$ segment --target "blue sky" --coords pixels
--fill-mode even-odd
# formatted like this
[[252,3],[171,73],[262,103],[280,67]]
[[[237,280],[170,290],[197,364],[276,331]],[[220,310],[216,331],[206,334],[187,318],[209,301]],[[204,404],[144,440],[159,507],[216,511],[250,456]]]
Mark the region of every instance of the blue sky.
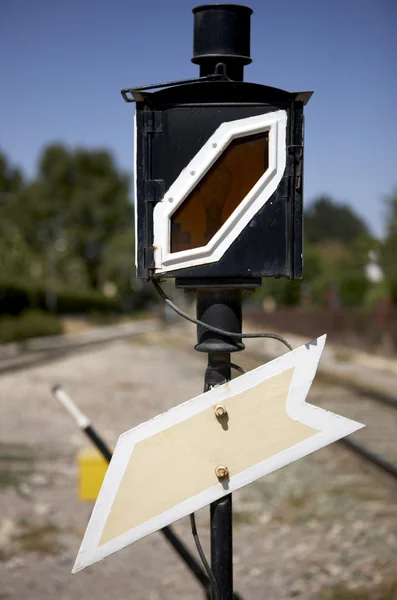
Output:
[[[120,88],[198,75],[198,68],[191,63],[193,17],[191,10],[200,1],[176,0],[143,2],[130,0],[0,0],[0,72],[1,78],[0,147],[29,177],[33,176],[41,149],[50,142],[61,141],[69,146],[106,147],[112,151],[119,166],[131,173],[133,162],[133,107],[122,102]],[[347,202],[365,218],[376,234],[383,234],[385,222],[385,199],[397,186],[397,120],[395,107],[397,94],[396,57],[397,3],[393,0],[286,0],[282,2],[251,0],[245,3],[253,8],[251,54],[254,62],[245,70],[245,80],[293,90],[312,90],[316,91],[306,109],[305,197],[307,203],[320,194],[328,194],[337,200]]]

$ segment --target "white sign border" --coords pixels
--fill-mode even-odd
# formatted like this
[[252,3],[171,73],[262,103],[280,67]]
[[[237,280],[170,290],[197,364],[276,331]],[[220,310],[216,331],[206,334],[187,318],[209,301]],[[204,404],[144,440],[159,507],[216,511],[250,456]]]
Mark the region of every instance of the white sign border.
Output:
[[[364,427],[364,425],[307,403],[305,400],[316,372],[326,339],[325,335],[229,382],[228,386],[219,386],[168,411],[122,434],[119,439],[91,517],[72,572],[75,573],[115,552],[232,492],[335,441]],[[114,539],[98,546],[115,497],[134,448],[137,443],[193,416],[237,394],[241,393],[290,368],[295,368],[288,395],[286,407],[287,414],[294,420],[319,430],[317,434],[235,475],[231,475],[227,487],[219,481],[207,489]]]

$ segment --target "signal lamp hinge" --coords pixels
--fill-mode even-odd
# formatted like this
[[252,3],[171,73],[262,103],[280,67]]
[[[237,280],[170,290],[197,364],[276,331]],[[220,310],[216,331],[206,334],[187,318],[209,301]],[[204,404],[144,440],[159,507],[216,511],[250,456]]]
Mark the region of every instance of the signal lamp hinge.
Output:
[[303,145],[289,145],[288,148],[289,155],[292,157],[294,165],[295,187],[295,191],[301,192],[302,184],[303,157]]
[[301,145],[291,145],[287,146],[288,153],[293,156],[294,156],[296,162],[301,162],[303,157],[303,146]]
[[162,111],[144,111],[143,116],[143,128],[145,133],[163,133],[163,115]]
[[146,269],[154,269],[155,265],[154,256],[154,249],[155,248],[151,247],[149,248],[145,248],[144,253],[144,265]]
[[156,180],[144,180],[144,192],[145,202],[155,204],[158,202],[164,197],[165,191],[165,182],[161,179]]

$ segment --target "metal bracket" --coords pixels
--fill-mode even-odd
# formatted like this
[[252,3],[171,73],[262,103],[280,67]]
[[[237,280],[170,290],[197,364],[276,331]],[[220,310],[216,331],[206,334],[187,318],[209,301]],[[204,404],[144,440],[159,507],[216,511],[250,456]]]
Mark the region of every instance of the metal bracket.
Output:
[[200,82],[221,80],[226,81],[232,81],[223,73],[215,73],[210,75],[201,77],[161,83],[131,88],[126,88],[120,91],[125,102],[130,103],[136,102],[144,100],[144,95],[139,92],[143,91],[173,86]]
[[[153,220],[153,206],[164,197],[165,189],[165,182],[161,179],[156,180],[144,180],[143,184],[144,188],[144,196],[146,204],[146,216],[147,224]],[[154,254],[154,247],[149,245],[144,248],[144,267],[147,269],[154,269],[155,265]],[[149,236],[147,231],[146,238],[147,242],[152,239],[152,232]]]
[[165,187],[164,180],[160,179],[156,180],[144,180],[144,195],[146,203],[156,203],[160,201],[164,197],[165,191]]
[[146,269],[154,269],[155,265],[154,256],[154,248],[152,247],[150,248],[145,248],[144,251],[144,264]]
[[296,191],[301,192],[302,184],[302,178],[303,156],[303,145],[290,145],[286,147],[289,153],[289,154],[293,156],[294,162],[294,182]]
[[297,151],[295,151],[295,190],[300,193],[302,193],[302,186],[303,164],[303,146],[297,146]]
[[162,133],[163,129],[163,113],[160,111],[144,111],[143,114],[144,121],[143,122],[143,128],[145,133]]
[[303,146],[301,145],[288,145],[287,148],[287,150],[289,153],[294,155],[296,160],[299,161],[302,159],[303,155]]

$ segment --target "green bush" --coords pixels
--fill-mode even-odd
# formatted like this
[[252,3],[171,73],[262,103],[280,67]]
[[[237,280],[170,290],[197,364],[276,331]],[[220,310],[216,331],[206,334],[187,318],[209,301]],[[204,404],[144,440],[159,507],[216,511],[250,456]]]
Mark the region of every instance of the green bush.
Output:
[[16,317],[4,317],[0,318],[0,343],[6,343],[24,340],[29,338],[45,336],[57,335],[62,333],[62,328],[58,318],[54,316],[37,309],[25,311]]
[[363,302],[363,307],[370,309],[375,309],[380,303],[388,298],[390,294],[389,291],[389,284],[385,279],[384,281],[371,283],[364,297]]
[[96,312],[117,312],[119,307],[117,298],[109,298],[97,291],[93,290],[85,290],[79,291],[60,289],[57,295],[57,312],[60,314],[78,314],[95,311]]
[[362,305],[365,295],[370,287],[370,283],[366,277],[362,274],[350,275],[345,275],[343,273],[339,281],[339,294],[342,306],[349,307],[357,307]]
[[257,301],[261,301],[265,297],[269,296],[274,298],[277,306],[294,306],[298,305],[300,300],[301,280],[289,280],[286,278],[263,278],[262,287],[255,292],[253,299]]
[[[46,289],[42,282],[0,281],[0,315],[18,315],[24,311],[31,308],[35,308],[43,311],[47,311],[46,300]],[[63,287],[56,287],[57,309],[57,314],[80,314],[94,311],[113,313],[118,311],[119,307],[117,298],[109,298],[95,290],[86,290],[66,289]]]
[[396,305],[397,305],[397,279],[390,279],[388,283],[388,287],[391,299],[393,304]]

